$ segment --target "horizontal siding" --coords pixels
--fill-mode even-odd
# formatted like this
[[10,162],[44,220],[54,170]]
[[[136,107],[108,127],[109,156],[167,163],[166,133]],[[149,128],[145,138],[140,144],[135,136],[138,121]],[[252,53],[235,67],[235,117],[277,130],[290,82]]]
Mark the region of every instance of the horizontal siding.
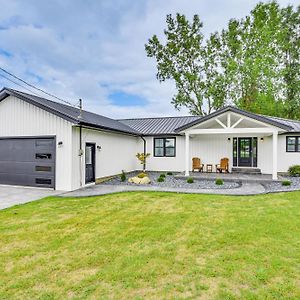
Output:
[[71,190],[71,146],[72,148],[71,132],[72,124],[69,122],[46,111],[24,101],[12,96],[10,96],[0,102],[0,137],[31,136],[44,136],[51,135],[56,136],[56,142],[62,141],[63,143],[62,147],[56,147],[56,190]]

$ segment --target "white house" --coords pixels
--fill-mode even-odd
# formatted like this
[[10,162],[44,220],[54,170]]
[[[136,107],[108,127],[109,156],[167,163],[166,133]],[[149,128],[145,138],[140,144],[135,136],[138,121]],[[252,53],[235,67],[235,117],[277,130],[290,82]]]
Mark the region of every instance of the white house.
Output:
[[286,172],[291,165],[300,164],[300,121],[290,120],[254,114],[229,106],[204,117],[187,116],[183,117],[147,118],[115,120],[79,109],[15,90],[5,88],[0,91],[0,184],[4,184],[47,187],[69,191],[93,183],[98,179],[118,174],[123,170],[127,172],[142,168],[135,156],[137,152],[147,151],[151,155],[147,163],[147,169],[155,171],[173,171],[184,172],[188,177],[192,166],[192,157],[200,157],[203,164],[217,164],[223,156],[229,158],[230,171],[253,170],[266,174],[271,174],[274,180],[279,172]]

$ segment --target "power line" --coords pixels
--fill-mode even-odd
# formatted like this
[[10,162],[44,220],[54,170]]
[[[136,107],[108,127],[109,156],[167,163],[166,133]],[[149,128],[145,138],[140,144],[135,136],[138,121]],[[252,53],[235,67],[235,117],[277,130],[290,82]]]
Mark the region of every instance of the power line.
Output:
[[14,81],[7,77],[2,74],[0,74],[0,76],[13,83],[32,93],[37,96],[40,96],[37,94],[33,91]]
[[[1,70],[7,74],[22,82],[27,85],[47,95],[65,103],[71,106],[75,107],[77,106],[63,99],[56,96],[41,89],[29,83],[15,75],[10,72],[6,70],[1,67],[0,66],[0,70]],[[15,81],[14,83],[16,84]],[[23,85],[22,87],[24,88]],[[6,79],[8,79],[7,77]]]

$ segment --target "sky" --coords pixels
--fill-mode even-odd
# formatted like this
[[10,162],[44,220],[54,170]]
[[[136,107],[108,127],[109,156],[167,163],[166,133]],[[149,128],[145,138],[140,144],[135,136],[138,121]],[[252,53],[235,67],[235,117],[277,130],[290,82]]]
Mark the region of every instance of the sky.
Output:
[[[259,1],[253,0],[107,0],[25,0],[0,0],[0,66],[34,85],[75,104],[82,97],[84,109],[113,118],[125,118],[187,115],[188,111],[184,109],[178,111],[171,105],[171,100],[176,91],[173,81],[159,83],[156,78],[156,64],[154,58],[148,58],[143,45],[156,33],[162,39],[167,14],[174,14],[178,12],[187,16],[191,19],[194,14],[198,14],[204,24],[203,32],[207,36],[212,32],[223,29],[231,18],[241,18],[248,14]],[[23,89],[0,76],[0,89],[4,86],[21,90]],[[279,0],[280,5],[285,6],[289,4],[300,5],[300,0]]]

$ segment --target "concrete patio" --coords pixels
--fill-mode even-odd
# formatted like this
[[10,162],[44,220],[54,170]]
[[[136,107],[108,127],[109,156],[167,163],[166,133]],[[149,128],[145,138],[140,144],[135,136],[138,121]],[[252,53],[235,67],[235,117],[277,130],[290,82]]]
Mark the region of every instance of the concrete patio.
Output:
[[[220,178],[227,181],[251,182],[256,183],[282,182],[283,178],[283,177],[279,175],[277,180],[272,180],[272,175],[264,174],[252,174],[230,173],[217,173],[213,172],[209,173],[205,172],[190,172],[189,178],[190,177],[197,179],[210,180],[215,180],[216,178]],[[180,174],[175,175],[175,177],[180,178],[186,178],[185,174],[184,173],[180,173]]]

